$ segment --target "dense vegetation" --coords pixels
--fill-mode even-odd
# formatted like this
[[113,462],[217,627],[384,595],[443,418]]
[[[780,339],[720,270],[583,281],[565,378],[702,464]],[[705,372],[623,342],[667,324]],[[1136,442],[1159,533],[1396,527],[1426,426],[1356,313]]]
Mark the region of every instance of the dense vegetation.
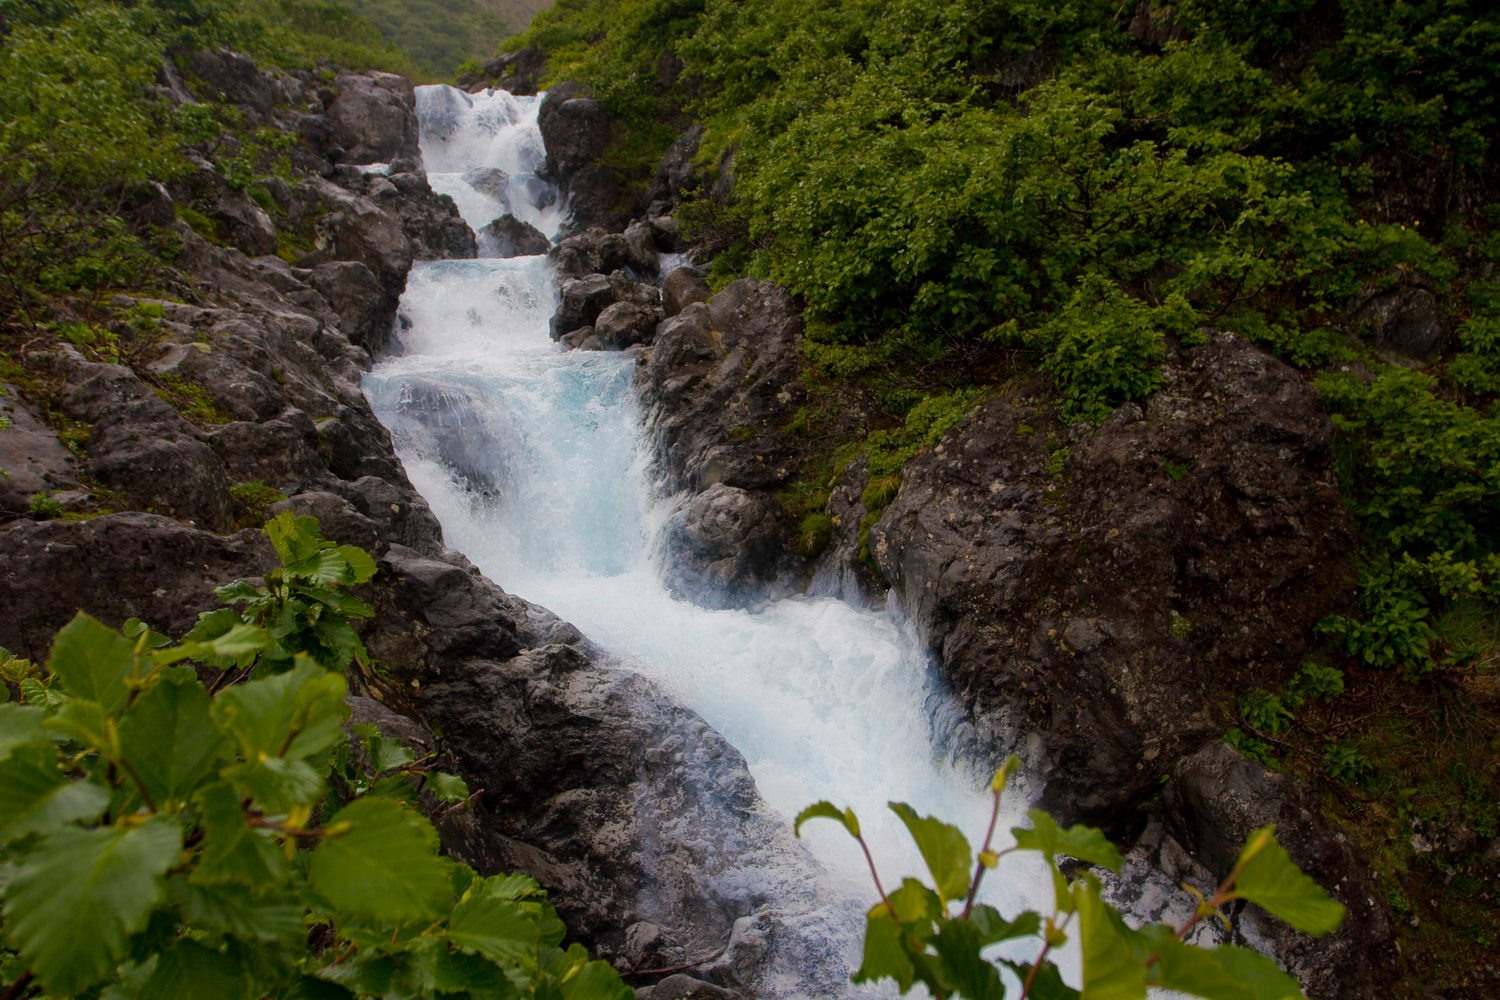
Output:
[[[882,467],[872,507],[898,488],[900,460],[924,445],[934,411],[944,429],[987,388],[1023,372],[1047,377],[1068,420],[1093,422],[1157,386],[1161,358],[1210,327],[1241,333],[1304,372],[1321,393],[1338,429],[1343,490],[1361,535],[1356,614],[1329,615],[1317,655],[1281,690],[1251,692],[1224,713],[1231,740],[1254,756],[1321,781],[1331,809],[1360,834],[1386,880],[1385,891],[1422,962],[1464,966],[1464,949],[1495,947],[1493,871],[1469,852],[1500,834],[1500,764],[1494,689],[1500,670],[1500,215],[1495,144],[1500,133],[1500,15],[1479,0],[1276,0],[1189,0],[1169,5],[1007,0],[626,0],[563,0],[504,48],[533,42],[549,53],[549,79],[584,79],[628,127],[611,155],[623,171],[645,171],[690,119],[707,126],[697,161],[705,175],[733,174],[732,197],[686,204],[680,213],[716,251],[715,277],[770,276],[802,297],[808,318],[807,377],[815,403],[788,430],[835,427],[828,451],[784,497],[809,552],[826,536],[828,475],[861,451]],[[817,408],[845,387],[879,403],[882,414],[862,428]],[[1453,830],[1453,853],[1407,850],[1412,830]],[[1441,883],[1459,886],[1434,905]]]
[[343,0],[362,17],[373,24],[388,43],[410,57],[416,70],[428,80],[445,80],[455,75],[461,64],[489,54],[495,41],[525,27],[541,0]]

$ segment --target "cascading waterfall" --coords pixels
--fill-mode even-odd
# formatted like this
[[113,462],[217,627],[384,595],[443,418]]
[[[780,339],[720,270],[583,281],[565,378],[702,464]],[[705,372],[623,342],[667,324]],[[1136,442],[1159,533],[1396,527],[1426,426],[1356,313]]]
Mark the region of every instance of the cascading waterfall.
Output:
[[[742,752],[762,796],[787,822],[805,805],[823,798],[857,809],[888,887],[922,871],[920,860],[885,803],[898,800],[961,825],[977,843],[990,811],[982,774],[956,763],[935,746],[935,719],[952,710],[913,634],[894,616],[819,596],[777,601],[753,610],[708,610],[670,596],[652,557],[652,536],[671,511],[670,501],[654,499],[631,379],[633,355],[561,351],[549,340],[547,323],[557,303],[556,282],[544,256],[418,263],[401,304],[399,338],[404,352],[379,363],[365,381],[374,409],[390,429],[410,477],[442,522],[446,539],[502,586],[559,614],[700,714]],[[425,160],[433,188],[452,195],[475,229],[507,210],[554,237],[563,217],[553,192],[534,177],[543,154],[535,119],[537,100],[496,92],[477,96],[440,86],[418,88]],[[813,823],[804,830],[806,848],[825,871],[830,912],[874,896],[859,851],[833,823]],[[1051,885],[1041,868],[1008,861],[986,895],[1003,910],[1051,906]],[[853,909],[845,952],[852,952],[863,930]],[[1017,794],[1002,829],[1017,822],[1023,803]],[[781,996],[807,995],[796,983],[781,986]]]

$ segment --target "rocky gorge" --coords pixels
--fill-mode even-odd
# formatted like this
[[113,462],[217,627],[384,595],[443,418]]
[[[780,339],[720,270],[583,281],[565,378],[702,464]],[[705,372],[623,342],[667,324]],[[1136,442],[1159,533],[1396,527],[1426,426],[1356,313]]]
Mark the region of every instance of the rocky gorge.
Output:
[[[799,477],[806,447],[786,430],[807,403],[799,303],[772,283],[741,279],[713,293],[699,272],[663,260],[693,250],[671,215],[675,197],[694,180],[680,149],[658,174],[656,190],[631,192],[601,158],[613,128],[600,102],[566,83],[549,91],[539,118],[549,165],[574,210],[572,232],[549,250],[562,283],[552,334],[569,347],[636,351],[636,384],[664,490],[685,496],[663,539],[674,586],[702,601],[735,608],[818,585],[871,601],[892,588],[969,715],[962,740],[975,755],[1023,747],[1050,810],[1107,827],[1157,869],[1223,874],[1247,830],[1274,818],[1294,857],[1352,911],[1344,931],[1321,942],[1247,922],[1317,997],[1377,997],[1389,973],[1390,916],[1362,860],[1296,781],[1272,774],[1218,741],[1215,705],[1232,690],[1284,680],[1302,659],[1314,619],[1349,597],[1351,530],[1337,491],[1330,420],[1301,375],[1244,340],[1220,331],[1171,349],[1163,389],[1094,427],[1069,426],[1040,386],[1016,379],[991,395],[903,469],[895,495],[879,496],[859,462],[837,471],[827,542],[810,555],[776,496]],[[702,857],[682,846],[684,829],[720,829],[726,843],[778,844],[739,755],[694,714],[618,664],[566,622],[491,583],[454,550],[409,480],[359,386],[362,374],[381,353],[400,349],[394,310],[414,260],[473,257],[480,249],[449,199],[433,194],[419,164],[413,89],[386,74],[343,74],[332,81],[266,72],[223,51],[192,57],[189,77],[163,80],[181,100],[224,99],[299,140],[269,209],[228,185],[208,161],[178,189],[143,192],[140,219],[176,229],[184,284],[175,298],[154,298],[146,345],[115,364],[63,347],[34,358],[32,383],[5,388],[0,594],[9,609],[0,644],[41,659],[53,632],[80,607],[114,624],[136,614],[175,634],[210,604],[212,587],[266,571],[272,555],[249,521],[284,508],[317,516],[330,538],[368,548],[380,561],[366,643],[383,670],[367,678],[355,716],[451,753],[479,795],[473,814],[444,821],[449,846],[481,868],[525,870],[546,884],[575,935],[635,969],[682,965],[737,935],[739,947],[700,975],[753,991],[757,895],[713,874],[744,856]],[[716,987],[665,980],[643,996],[709,995]],[[214,238],[173,220],[173,204],[198,206]],[[38,493],[79,519],[26,517]],[[271,485],[278,498],[252,512],[245,484]],[[707,788],[682,781],[689,772],[715,776]]]

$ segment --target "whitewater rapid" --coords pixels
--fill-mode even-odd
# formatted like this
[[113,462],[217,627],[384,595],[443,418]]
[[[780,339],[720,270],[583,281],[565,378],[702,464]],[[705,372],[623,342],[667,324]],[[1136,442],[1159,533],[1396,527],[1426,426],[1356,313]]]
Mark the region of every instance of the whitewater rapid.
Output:
[[[446,540],[501,586],[560,615],[702,716],[743,754],[762,797],[787,823],[811,802],[824,799],[856,808],[887,887],[926,872],[886,802],[902,801],[962,826],[977,848],[991,809],[986,784],[992,761],[969,766],[948,754],[941,737],[957,714],[913,632],[892,611],[871,611],[826,596],[781,600],[750,610],[709,610],[673,597],[663,583],[654,543],[676,500],[656,492],[632,383],[634,353],[564,352],[549,338],[548,322],[558,302],[557,281],[544,256],[418,263],[411,272],[397,322],[401,353],[381,361],[365,379],[367,397],[390,430],[408,474],[442,523]],[[553,238],[564,212],[534,175],[544,155],[535,123],[537,98],[465,94],[446,87],[419,87],[424,157],[434,189],[453,194],[468,222],[477,229],[506,206]],[[835,824],[820,821],[805,828],[803,842],[831,887],[830,907],[875,897],[859,850]],[[1051,882],[1039,866],[1009,859],[985,897],[1009,913],[1026,906],[1051,912]],[[508,177],[504,197],[477,191],[463,178],[484,167],[500,167]],[[1014,794],[1000,829],[1021,823],[1025,801]],[[847,951],[852,958],[863,927],[850,926]]]

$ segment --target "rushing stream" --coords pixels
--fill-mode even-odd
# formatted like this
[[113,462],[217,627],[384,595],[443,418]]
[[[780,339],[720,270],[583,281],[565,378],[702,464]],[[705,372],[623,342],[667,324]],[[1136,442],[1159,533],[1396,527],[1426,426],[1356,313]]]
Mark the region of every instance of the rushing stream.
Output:
[[[383,360],[366,379],[366,392],[392,434],[410,477],[442,522],[446,539],[507,590],[549,608],[700,714],[743,754],[762,797],[786,821],[818,799],[856,807],[888,887],[921,864],[885,803],[894,799],[960,824],[977,843],[990,811],[983,773],[950,760],[941,735],[956,716],[911,631],[892,613],[867,610],[825,596],[779,601],[751,610],[707,610],[669,595],[653,555],[653,540],[673,501],[655,494],[631,383],[634,354],[560,350],[548,337],[548,321],[557,303],[556,280],[544,256],[418,263],[410,275],[398,323],[402,354]],[[534,172],[544,156],[535,121],[537,99],[420,87],[424,156],[434,188],[454,195],[467,221],[476,229],[507,208],[554,237],[564,216]],[[874,898],[857,847],[831,822],[808,825],[803,843],[823,870],[830,912],[851,910],[843,952],[851,954],[863,928],[848,901]],[[1051,888],[1040,869],[1007,862],[988,896],[1005,911],[1028,905],[1051,909]],[[494,188],[494,174],[473,171],[498,166],[507,175],[503,192]],[[1003,829],[1013,825],[1025,803],[1016,795]],[[792,984],[785,996],[806,995]]]

